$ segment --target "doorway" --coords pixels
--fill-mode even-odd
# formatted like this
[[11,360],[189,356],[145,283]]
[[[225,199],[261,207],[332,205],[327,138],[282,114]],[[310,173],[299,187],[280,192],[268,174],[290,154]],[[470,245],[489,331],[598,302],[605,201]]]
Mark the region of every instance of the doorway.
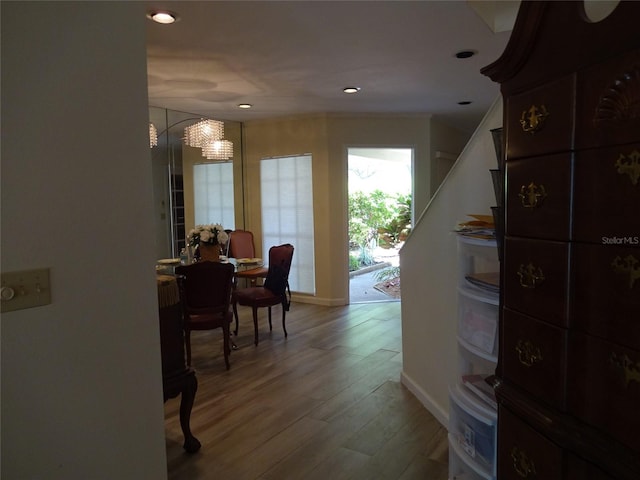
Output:
[[348,164],[348,190],[349,274],[349,303],[364,303],[388,301],[400,301],[399,251],[411,227],[413,218],[412,203],[412,186],[413,148],[394,148],[350,147],[347,152]]

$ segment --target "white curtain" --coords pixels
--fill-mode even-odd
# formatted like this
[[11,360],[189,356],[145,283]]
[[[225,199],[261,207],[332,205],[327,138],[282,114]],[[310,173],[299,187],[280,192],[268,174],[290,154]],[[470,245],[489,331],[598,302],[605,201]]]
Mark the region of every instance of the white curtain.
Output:
[[233,178],[233,163],[222,163],[196,164],[193,171],[194,185],[194,212],[196,224],[208,224],[215,223],[220,224],[226,229],[235,229]]
[[291,290],[302,293],[315,294],[314,235],[313,207],[312,156],[306,155],[261,159],[261,199],[263,250],[265,257],[271,246],[289,243],[294,246],[294,255],[289,280]]

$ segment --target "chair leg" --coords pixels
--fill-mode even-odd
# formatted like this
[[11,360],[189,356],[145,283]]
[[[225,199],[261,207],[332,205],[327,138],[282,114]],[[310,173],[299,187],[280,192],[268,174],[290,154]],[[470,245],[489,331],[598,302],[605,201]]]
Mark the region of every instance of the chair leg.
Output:
[[184,437],[183,449],[188,453],[194,453],[201,448],[201,443],[193,435],[190,429],[190,421],[191,413],[197,389],[197,380],[194,372],[192,370],[182,382],[180,408],[179,412],[180,416],[180,423]]
[[229,323],[225,322],[222,327],[223,331],[223,348],[224,358],[227,371],[230,369],[229,354],[230,356],[230,344],[229,346],[230,338],[230,332]]
[[254,332],[254,343],[257,347],[258,343],[258,324],[257,311],[257,307],[252,307],[253,312]]
[[268,307],[268,319],[269,323],[270,331],[272,331],[272,314],[271,307]]
[[186,362],[187,366],[191,366],[191,353],[190,334],[190,330],[185,329],[184,334],[185,332],[185,338],[186,358]]
[[286,328],[285,323],[286,310],[285,309],[283,305],[282,312],[282,325],[284,332],[286,338],[288,336]]
[[233,299],[232,308],[235,320],[235,326],[234,335],[237,336],[238,334],[239,325],[237,307],[237,302],[234,300]]

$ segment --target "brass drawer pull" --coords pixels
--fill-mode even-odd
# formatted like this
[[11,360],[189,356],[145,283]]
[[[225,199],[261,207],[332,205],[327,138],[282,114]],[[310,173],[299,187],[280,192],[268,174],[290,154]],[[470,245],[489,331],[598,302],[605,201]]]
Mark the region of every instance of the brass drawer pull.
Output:
[[542,206],[542,204],[547,195],[545,187],[542,185],[537,185],[532,181],[528,186],[522,185],[520,191],[518,195],[520,199],[522,206],[526,208],[534,208]]
[[609,359],[609,363],[617,370],[618,370],[623,374],[626,387],[628,387],[630,382],[634,381],[640,383],[640,362],[635,362],[625,354],[618,355],[614,352],[612,352]]
[[617,172],[622,175],[628,175],[633,186],[637,186],[640,179],[640,151],[635,150],[628,155],[625,155],[621,153],[615,163],[615,167],[617,168]]
[[516,345],[515,349],[518,354],[518,358],[520,363],[527,367],[531,367],[536,363],[541,362],[543,359],[539,347],[536,347],[532,342],[528,341],[519,340]]
[[526,479],[531,478],[531,479],[536,478],[537,474],[534,462],[530,459],[528,457],[525,452],[520,449],[516,446],[514,446],[511,451],[511,457],[513,461],[513,467],[517,474],[521,477]]
[[624,258],[617,256],[614,259],[611,265],[614,272],[621,274],[629,274],[629,289],[632,289],[636,280],[640,279],[640,263],[633,255],[629,255]]
[[533,134],[542,129],[546,119],[549,114],[544,104],[539,107],[532,105],[528,109],[523,111],[521,116],[520,123],[523,130],[525,132]]
[[535,288],[543,283],[545,279],[543,272],[540,267],[535,267],[531,262],[526,266],[523,264],[520,265],[517,274],[519,278],[519,282],[522,287],[527,288]]

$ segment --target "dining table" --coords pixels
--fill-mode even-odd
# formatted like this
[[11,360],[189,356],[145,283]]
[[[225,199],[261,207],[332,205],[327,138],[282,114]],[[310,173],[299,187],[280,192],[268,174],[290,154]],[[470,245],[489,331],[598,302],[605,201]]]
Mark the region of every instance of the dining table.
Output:
[[[231,263],[234,267],[236,272],[240,272],[253,269],[259,267],[264,266],[264,260],[261,258],[237,258],[222,256],[221,254],[219,261],[223,263]],[[175,276],[175,269],[179,266],[187,264],[182,262],[178,257],[173,259],[162,259],[157,261],[156,268],[156,274],[172,275]]]

